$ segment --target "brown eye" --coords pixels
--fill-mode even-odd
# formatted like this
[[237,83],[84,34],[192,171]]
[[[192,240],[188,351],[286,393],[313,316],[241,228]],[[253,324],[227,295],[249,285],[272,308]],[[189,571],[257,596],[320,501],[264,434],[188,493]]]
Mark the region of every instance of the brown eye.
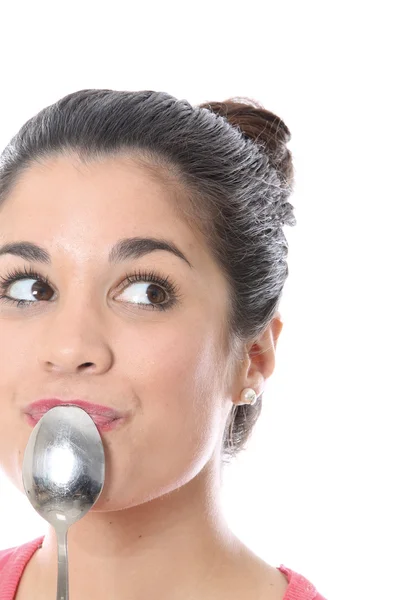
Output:
[[150,301],[154,303],[160,303],[165,301],[166,299],[166,294],[164,290],[163,290],[158,286],[151,284],[150,286],[149,284],[147,295]]
[[[22,301],[33,302],[30,298],[26,299],[24,297],[31,295],[38,301],[49,301],[53,293],[53,292],[48,284],[39,279],[25,278],[17,280],[10,284],[7,289],[8,296],[17,301]],[[32,281],[36,282],[32,285]]]
[[[148,272],[139,270],[135,273],[127,276],[123,283],[128,282],[132,285],[127,286],[121,295],[129,296],[121,299],[135,304],[141,308],[165,311],[173,307],[180,302],[179,288],[167,277],[161,276],[152,270]],[[35,304],[39,304],[44,301],[49,301],[53,294],[53,290],[47,277],[43,277],[33,269],[24,267],[24,270],[16,269],[9,273],[5,277],[0,275],[0,302],[14,304],[19,308],[29,307]],[[22,299],[17,296],[32,294],[33,299]],[[134,290],[133,294],[126,294],[130,288]],[[12,288],[14,297],[10,296]],[[32,281],[37,282],[32,285]]]
[[[165,311],[179,303],[180,299],[179,290],[177,286],[172,282],[168,276],[164,277],[153,270],[147,271],[139,270],[131,274],[127,274],[125,280],[121,283],[125,284],[123,293],[118,295],[121,300],[130,304],[134,304],[143,309],[158,310]],[[130,285],[126,285],[127,281]]]
[[151,307],[156,305],[158,307],[164,304],[167,298],[166,292],[158,285],[147,282],[131,282],[119,297],[124,301],[134,304]]
[[[32,287],[32,295],[39,301],[43,301],[50,300],[50,298],[52,294],[52,292],[49,294],[50,287],[46,284],[39,281],[35,283]],[[47,287],[47,292],[46,290]]]

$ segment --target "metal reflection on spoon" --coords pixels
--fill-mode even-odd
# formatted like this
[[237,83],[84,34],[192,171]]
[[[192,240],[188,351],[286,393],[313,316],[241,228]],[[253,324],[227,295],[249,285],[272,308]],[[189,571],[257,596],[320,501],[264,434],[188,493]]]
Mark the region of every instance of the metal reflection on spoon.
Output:
[[68,565],[67,534],[68,528],[83,517],[97,501],[103,489],[105,477],[105,458],[103,444],[96,425],[88,413],[81,408],[73,405],[54,407],[45,413],[35,426],[29,438],[24,454],[22,470],[23,484],[27,497],[38,514],[54,527],[57,536],[58,554],[57,600],[69,600],[68,583]]

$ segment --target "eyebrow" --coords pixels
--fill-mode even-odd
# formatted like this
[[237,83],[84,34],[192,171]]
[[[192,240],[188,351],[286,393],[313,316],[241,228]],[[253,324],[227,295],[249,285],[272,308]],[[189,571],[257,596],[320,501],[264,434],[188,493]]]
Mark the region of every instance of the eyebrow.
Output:
[[[194,268],[186,257],[173,242],[162,239],[134,237],[132,238],[124,238],[118,241],[111,249],[108,259],[110,264],[117,264],[130,259],[139,258],[154,251],[159,250],[167,251],[182,259],[192,268]],[[44,248],[34,243],[25,241],[13,242],[0,246],[0,255],[9,254],[20,257],[30,262],[37,262],[45,264],[51,264],[51,257],[48,251]]]

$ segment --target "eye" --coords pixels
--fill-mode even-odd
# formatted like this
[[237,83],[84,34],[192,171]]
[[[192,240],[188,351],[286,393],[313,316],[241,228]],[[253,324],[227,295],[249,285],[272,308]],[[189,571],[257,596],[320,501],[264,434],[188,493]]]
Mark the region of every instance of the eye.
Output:
[[[173,306],[178,300],[178,288],[168,277],[164,278],[153,271],[145,272],[138,271],[132,274],[127,274],[120,287],[127,282],[130,283],[118,297],[126,295],[123,299],[130,303],[135,304],[146,309],[165,310]],[[20,308],[36,304],[40,302],[49,301],[53,294],[49,280],[29,268],[23,271],[17,270],[10,273],[4,278],[0,276],[0,301],[16,304]],[[27,296],[33,295],[37,300],[23,299],[15,299],[15,296]],[[131,288],[136,288],[133,293],[127,293]]]
[[[19,295],[26,295],[30,293],[35,297],[37,301],[49,301],[53,292],[51,290],[50,286],[45,282],[38,280],[33,284],[28,282],[35,280],[31,279],[25,279],[16,282],[10,286],[10,289],[15,288],[14,294]],[[18,300],[21,302],[27,302],[29,301],[23,300]]]
[[[145,300],[151,298],[151,301],[156,303],[156,304],[160,303],[165,302],[167,296],[165,290],[158,286],[153,284],[145,283],[136,283],[129,285],[123,293],[123,295],[126,294],[128,301],[133,301],[139,303],[139,304],[146,303]],[[137,289],[134,294],[128,294],[127,291],[131,288]]]
[[169,281],[160,277],[153,273],[139,273],[127,276],[123,283],[127,281],[131,284],[127,286],[122,294],[117,296],[128,302],[132,302],[141,306],[146,306],[152,309],[165,310],[169,307],[176,301],[175,288]]
[[[6,275],[6,277],[0,277],[0,300],[3,302],[7,302],[17,304],[18,307],[35,303],[34,301],[26,300],[16,300],[5,294],[11,288],[16,287],[18,292],[18,287],[20,290],[19,294],[29,293],[29,289],[39,301],[49,299],[46,294],[45,289],[50,287],[48,279],[41,276],[30,268],[28,269],[24,268],[24,271],[18,269],[14,270]],[[27,280],[30,281],[36,280],[38,282],[33,286],[24,284]],[[44,292],[44,298],[41,297]]]

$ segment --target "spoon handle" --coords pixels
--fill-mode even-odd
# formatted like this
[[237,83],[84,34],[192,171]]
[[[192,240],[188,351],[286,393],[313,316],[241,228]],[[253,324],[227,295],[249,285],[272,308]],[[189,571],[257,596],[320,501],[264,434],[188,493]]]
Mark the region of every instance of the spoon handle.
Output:
[[67,528],[62,530],[57,530],[58,554],[58,568],[57,591],[57,600],[69,600],[68,571],[68,561],[67,538]]

